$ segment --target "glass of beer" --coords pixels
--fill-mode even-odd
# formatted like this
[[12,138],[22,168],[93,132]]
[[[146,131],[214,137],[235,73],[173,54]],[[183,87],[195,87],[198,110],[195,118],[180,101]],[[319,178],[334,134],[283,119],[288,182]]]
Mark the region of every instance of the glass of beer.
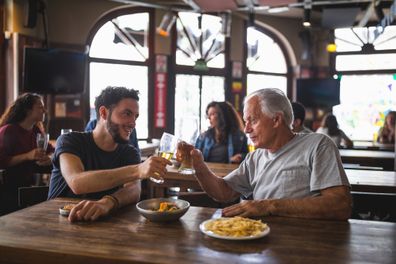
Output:
[[[165,132],[162,136],[160,142],[158,153],[158,156],[162,157],[169,160],[172,158],[177,146],[178,138],[173,135]],[[158,179],[150,176],[150,180],[156,183],[161,184],[165,181],[163,178]]]
[[180,166],[178,170],[181,174],[195,174],[195,169],[194,171],[192,159],[190,152],[194,149],[194,146],[185,142],[186,141],[182,141],[178,143],[177,148],[177,159],[181,162]]

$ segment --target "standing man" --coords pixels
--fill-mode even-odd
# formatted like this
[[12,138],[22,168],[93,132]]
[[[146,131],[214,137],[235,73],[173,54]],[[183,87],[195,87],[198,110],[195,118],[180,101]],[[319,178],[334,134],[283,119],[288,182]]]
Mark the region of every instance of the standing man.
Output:
[[292,102],[291,105],[292,105],[293,115],[294,117],[292,125],[293,131],[293,132],[298,133],[312,133],[313,131],[304,126],[304,123],[306,114],[305,107],[300,103],[296,102]]
[[69,221],[92,221],[109,214],[118,208],[138,201],[141,193],[140,180],[150,177],[163,177],[166,172],[166,165],[171,165],[170,161],[160,157],[151,157],[141,164],[140,157],[136,149],[128,144],[129,137],[135,126],[139,115],[138,92],[134,90],[121,87],[106,87],[95,100],[95,108],[98,122],[93,132],[74,132],[62,135],[57,141],[53,162],[54,168],[52,172],[48,198],[63,197],[73,197],[87,199],[82,201],[71,210],[69,217]]
[[245,216],[243,217],[274,215],[307,218],[344,220],[349,218],[351,211],[351,199],[348,181],[336,145],[326,136],[314,133],[308,134],[294,134],[291,129],[293,116],[290,102],[280,89],[263,89],[250,94],[245,98],[244,119],[246,124],[245,131],[250,137],[257,151],[248,154],[238,168],[223,178],[219,177],[212,173],[204,162],[200,151],[195,149],[191,152],[198,180],[202,188],[214,199],[223,202],[231,201],[242,195],[246,197],[252,196],[253,200],[245,200],[239,203],[223,209],[223,216]]

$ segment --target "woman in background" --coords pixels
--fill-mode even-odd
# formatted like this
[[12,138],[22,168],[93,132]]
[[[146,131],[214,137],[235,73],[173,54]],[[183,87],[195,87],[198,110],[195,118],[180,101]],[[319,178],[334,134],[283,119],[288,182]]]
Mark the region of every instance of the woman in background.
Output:
[[50,166],[51,160],[48,154],[53,152],[54,148],[48,143],[47,151],[37,147],[36,138],[39,133],[44,133],[42,122],[44,120],[46,111],[42,99],[38,94],[27,93],[18,97],[16,101],[7,109],[0,119],[0,168],[5,170],[5,175],[2,192],[3,202],[3,213],[11,212],[18,209],[18,187],[31,186],[34,182],[33,174],[37,171],[39,167]]
[[196,142],[195,147],[201,150],[206,162],[235,163],[240,163],[245,157],[248,152],[247,143],[247,138],[243,131],[244,127],[242,119],[230,103],[226,102],[210,102],[205,110],[210,123],[210,128],[205,132],[200,135]]
[[344,146],[348,148],[349,148],[353,147],[353,143],[347,135],[338,127],[338,123],[336,118],[333,114],[329,113],[324,116],[324,117],[322,121],[321,127],[318,128],[316,132],[324,134],[328,136],[335,142],[338,147]]
[[380,130],[379,129],[377,141],[380,143],[394,143],[395,141],[395,131],[396,115],[396,111],[391,111],[386,115],[384,125]]

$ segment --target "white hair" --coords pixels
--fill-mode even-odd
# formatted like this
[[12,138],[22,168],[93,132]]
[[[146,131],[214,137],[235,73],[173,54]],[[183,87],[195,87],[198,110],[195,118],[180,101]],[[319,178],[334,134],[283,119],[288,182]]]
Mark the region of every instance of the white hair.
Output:
[[291,104],[289,100],[286,96],[280,89],[274,88],[264,88],[251,93],[244,98],[244,104],[253,97],[257,97],[259,101],[261,108],[261,112],[265,114],[271,118],[275,116],[276,113],[282,113],[285,123],[288,127],[292,128],[292,123],[294,118]]

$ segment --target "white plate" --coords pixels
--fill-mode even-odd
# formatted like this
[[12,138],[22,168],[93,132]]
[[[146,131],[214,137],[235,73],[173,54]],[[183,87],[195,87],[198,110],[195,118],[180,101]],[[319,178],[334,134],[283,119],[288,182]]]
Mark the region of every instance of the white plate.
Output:
[[223,218],[219,218],[217,219],[209,219],[201,223],[199,227],[201,231],[202,232],[207,235],[214,238],[229,240],[248,240],[257,239],[265,236],[269,234],[270,233],[270,229],[268,225],[267,224],[267,228],[260,233],[256,235],[250,236],[235,237],[218,235],[211,231],[207,230],[206,231],[205,224],[211,221],[217,220]]

